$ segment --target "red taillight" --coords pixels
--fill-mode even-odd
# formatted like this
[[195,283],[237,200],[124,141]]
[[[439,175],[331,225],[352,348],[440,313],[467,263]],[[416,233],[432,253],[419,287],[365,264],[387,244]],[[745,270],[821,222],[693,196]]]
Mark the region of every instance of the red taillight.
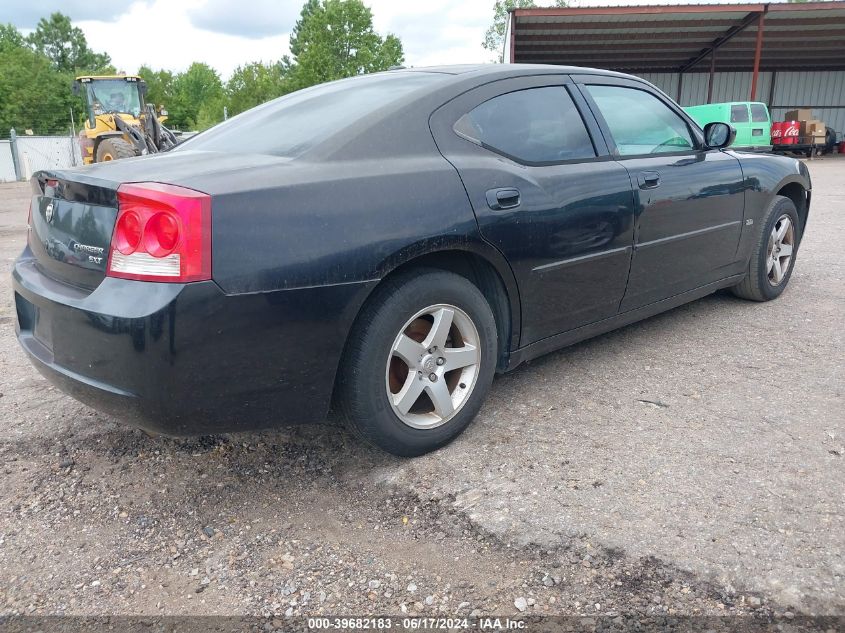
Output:
[[142,224],[138,213],[131,211],[121,214],[116,224],[112,240],[112,245],[124,255],[129,255],[135,252],[140,244],[142,232]]
[[177,218],[172,214],[160,212],[152,216],[147,223],[145,229],[145,244],[147,251],[156,256],[162,257],[172,253],[178,244],[181,231]]
[[182,187],[157,183],[122,184],[118,190],[119,212],[111,243],[107,276],[136,280],[151,281],[186,282],[211,279],[211,212],[209,195]]

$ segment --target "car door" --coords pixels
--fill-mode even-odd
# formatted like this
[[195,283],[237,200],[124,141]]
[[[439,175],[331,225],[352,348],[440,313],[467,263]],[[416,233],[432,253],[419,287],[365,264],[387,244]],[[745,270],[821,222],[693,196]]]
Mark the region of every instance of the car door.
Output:
[[627,171],[612,159],[584,99],[567,76],[549,75],[496,81],[465,93],[434,112],[430,124],[440,151],[455,166],[466,188],[483,237],[505,255],[518,280],[522,310],[521,346],[616,314],[624,292],[632,248],[633,195]]
[[623,312],[667,298],[727,277],[738,271],[737,253],[744,210],[744,181],[739,161],[728,153],[705,148],[700,132],[692,126],[679,107],[659,92],[638,81],[612,78],[581,76],[579,86],[593,108],[606,139],[617,160],[629,172],[636,198],[635,206],[634,251],[627,288],[620,308]]

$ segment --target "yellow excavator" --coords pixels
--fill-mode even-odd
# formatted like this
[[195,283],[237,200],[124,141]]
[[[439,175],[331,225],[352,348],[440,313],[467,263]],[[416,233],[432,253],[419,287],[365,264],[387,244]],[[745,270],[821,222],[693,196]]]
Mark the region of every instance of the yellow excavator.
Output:
[[146,103],[146,82],[139,76],[120,75],[98,76],[89,75],[76,78],[73,85],[74,94],[82,94],[86,103],[87,115],[83,129],[79,132],[79,141],[84,165],[165,151],[175,146],[178,142],[174,134],[163,125],[168,113],[161,107],[157,113],[155,105]]

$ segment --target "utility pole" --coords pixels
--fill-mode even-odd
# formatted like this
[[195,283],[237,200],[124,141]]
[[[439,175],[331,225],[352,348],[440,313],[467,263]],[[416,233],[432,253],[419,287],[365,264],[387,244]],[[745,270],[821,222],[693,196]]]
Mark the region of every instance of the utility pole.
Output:
[[226,105],[225,107],[224,105],[223,110],[224,121],[228,119],[228,110]]
[[10,146],[13,163],[16,179],[20,181],[22,178],[19,160],[17,142],[17,135],[15,130],[13,127],[10,131]]
[[70,116],[71,122],[72,134],[70,138],[70,151],[71,161],[74,167],[77,165],[76,156],[73,145],[76,137],[75,124],[73,113],[73,109],[71,106],[70,111]]

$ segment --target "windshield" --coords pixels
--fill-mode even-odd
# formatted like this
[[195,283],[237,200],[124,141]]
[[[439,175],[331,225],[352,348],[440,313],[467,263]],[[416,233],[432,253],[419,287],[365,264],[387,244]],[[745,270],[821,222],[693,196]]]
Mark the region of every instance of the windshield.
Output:
[[87,85],[89,102],[95,116],[107,113],[126,113],[136,117],[140,115],[141,106],[139,97],[138,84],[121,79],[112,80],[95,80]]
[[265,154],[287,157],[298,156],[343,129],[352,126],[369,114],[414,92],[446,79],[448,75],[420,72],[370,74],[368,75],[320,85],[290,94],[247,111],[200,134],[179,145],[176,150],[193,150]]

